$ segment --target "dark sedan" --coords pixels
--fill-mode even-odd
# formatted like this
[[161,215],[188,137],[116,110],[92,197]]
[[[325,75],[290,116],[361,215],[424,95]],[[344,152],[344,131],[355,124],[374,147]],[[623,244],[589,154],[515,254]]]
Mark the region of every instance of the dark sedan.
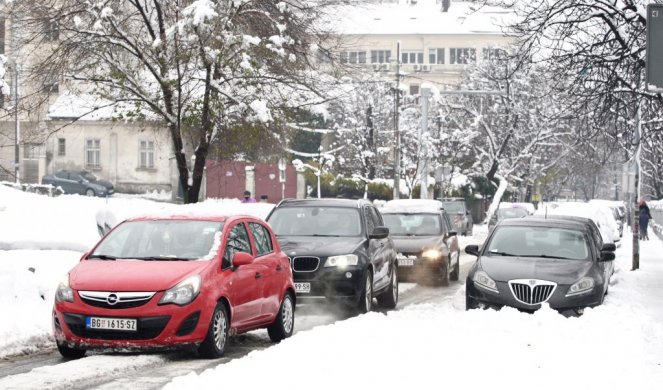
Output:
[[378,210],[369,202],[362,200],[330,199],[291,199],[282,201],[272,211],[267,219],[275,232],[283,250],[290,258],[298,301],[340,302],[351,305],[360,313],[371,311],[374,296],[382,307],[392,308],[396,306],[398,298],[398,280],[396,256],[393,242]]
[[525,311],[535,311],[545,303],[565,315],[580,315],[586,307],[592,307],[602,304],[608,289],[615,249],[614,244],[604,244],[600,248],[587,224],[577,221],[551,218],[545,219],[528,217],[501,221],[489,236],[481,249],[475,245],[468,245],[465,250],[468,254],[477,255],[478,259],[469,272],[466,283],[466,309],[509,306]]
[[441,202],[434,200],[420,200],[407,199],[388,201],[381,210],[386,226],[388,227],[398,253],[399,281],[420,282],[428,282],[445,286],[449,284],[449,280],[457,281],[459,277],[459,262],[460,254],[456,230],[452,229],[449,217],[443,208]]
[[42,184],[50,184],[56,187],[61,187],[65,194],[78,194],[90,196],[103,196],[112,195],[115,191],[111,182],[99,179],[90,172],[83,170],[62,170],[51,174],[47,175],[42,178]]

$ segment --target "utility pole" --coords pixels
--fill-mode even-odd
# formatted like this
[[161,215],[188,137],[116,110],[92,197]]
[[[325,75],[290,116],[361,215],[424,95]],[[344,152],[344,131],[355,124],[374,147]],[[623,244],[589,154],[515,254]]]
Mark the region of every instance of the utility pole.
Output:
[[400,99],[400,41],[397,42],[396,59],[396,79],[395,100],[394,123],[394,135],[395,139],[394,158],[394,168],[393,170],[394,174],[393,181],[394,185],[393,192],[393,199],[400,199],[400,142],[399,121]]
[[[636,106],[635,128],[634,141],[636,149],[634,156],[634,167],[635,171],[634,182],[635,186],[634,193],[634,205],[633,216],[634,220],[633,227],[633,247],[632,270],[636,270],[639,269],[639,216],[640,182],[640,163],[641,141],[641,111],[640,98],[636,96]],[[638,87],[640,86],[639,75],[638,76]]]

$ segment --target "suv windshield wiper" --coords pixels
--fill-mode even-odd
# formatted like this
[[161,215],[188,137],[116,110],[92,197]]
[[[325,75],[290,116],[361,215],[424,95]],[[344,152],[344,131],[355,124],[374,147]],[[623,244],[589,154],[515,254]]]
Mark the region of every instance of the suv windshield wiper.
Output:
[[118,257],[102,254],[94,254],[89,256],[88,255],[88,259],[93,259],[110,260],[114,260],[118,259]]
[[514,257],[518,256],[519,255],[511,254],[506,252],[496,251],[491,250],[487,252],[490,254],[491,254],[503,256]]
[[132,259],[150,261],[188,261],[192,259],[188,258],[184,258],[172,256],[146,256],[144,257],[132,257]]

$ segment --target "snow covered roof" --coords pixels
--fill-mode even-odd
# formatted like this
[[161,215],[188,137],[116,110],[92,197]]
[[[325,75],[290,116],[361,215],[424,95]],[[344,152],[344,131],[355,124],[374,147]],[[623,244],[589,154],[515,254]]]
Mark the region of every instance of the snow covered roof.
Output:
[[447,12],[442,12],[441,2],[434,0],[420,0],[408,5],[411,1],[399,0],[393,3],[353,5],[339,8],[335,17],[340,14],[340,20],[334,20],[334,30],[341,34],[356,35],[384,35],[395,34],[399,35],[420,34],[504,34],[503,26],[516,15],[511,11],[500,7],[490,6],[483,6],[482,2],[452,1]]
[[48,115],[49,119],[75,119],[92,121],[99,120],[107,120],[112,119],[116,104],[108,100],[100,98],[90,94],[75,94],[69,91],[64,91],[49,108]]
[[393,200],[386,203],[384,205],[380,210],[380,212],[385,214],[394,213],[438,213],[443,207],[442,203],[436,200],[418,199],[403,199],[401,200]]

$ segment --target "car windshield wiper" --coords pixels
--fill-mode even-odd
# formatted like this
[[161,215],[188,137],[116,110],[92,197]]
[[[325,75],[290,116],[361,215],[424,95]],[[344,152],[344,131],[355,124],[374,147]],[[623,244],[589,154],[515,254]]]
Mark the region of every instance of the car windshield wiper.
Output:
[[88,259],[93,259],[110,260],[114,260],[118,259],[118,257],[102,254],[94,254],[89,256],[88,255]]
[[533,256],[534,257],[546,258],[553,259],[564,259],[569,260],[572,258],[557,256],[548,255],[544,254],[539,254],[541,255]]
[[320,234],[313,234],[310,236],[315,237],[340,237],[340,235],[336,235]]
[[137,260],[154,261],[188,261],[192,259],[190,258],[184,258],[172,256],[147,256],[143,257],[133,257],[131,258]]
[[511,257],[515,257],[519,255],[517,255],[505,252],[497,251],[490,250],[489,253],[492,254],[497,255]]

